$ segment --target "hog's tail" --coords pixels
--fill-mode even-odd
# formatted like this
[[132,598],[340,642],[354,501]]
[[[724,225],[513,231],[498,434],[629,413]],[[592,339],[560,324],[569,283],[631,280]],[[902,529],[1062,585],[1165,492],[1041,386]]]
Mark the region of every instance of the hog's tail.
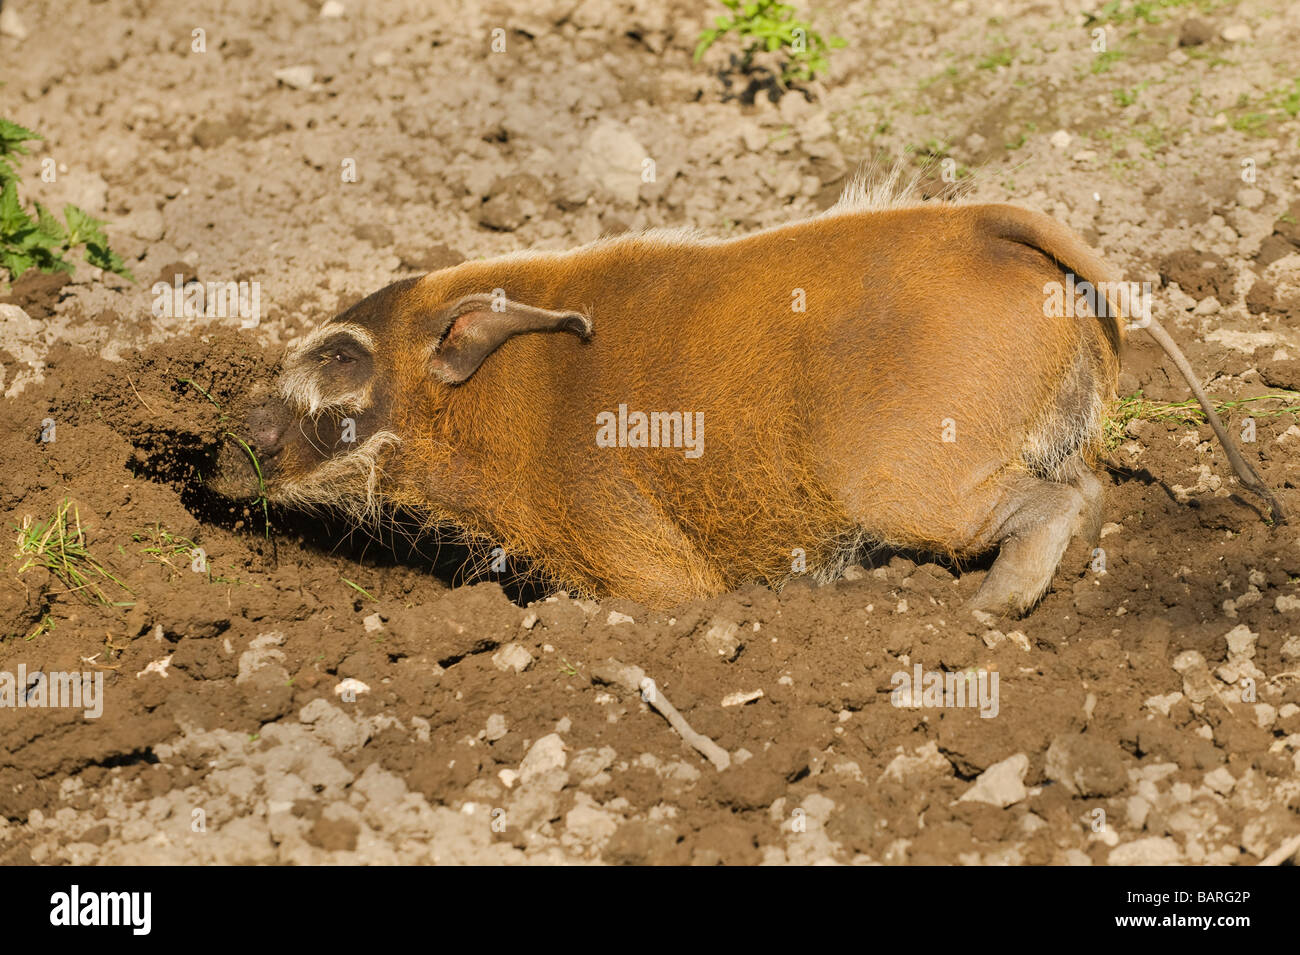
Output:
[[[1123,286],[1117,272],[1108,265],[1072,231],[1047,216],[1008,205],[1000,204],[981,207],[986,220],[983,226],[999,237],[1040,250],[1066,271],[1091,284],[1100,293],[1092,298],[1094,308],[1103,325],[1103,330],[1117,357],[1125,330],[1122,323]],[[1136,327],[1143,327],[1165,352],[1183,377],[1207,418],[1242,486],[1259,497],[1269,508],[1271,519],[1277,525],[1287,522],[1281,505],[1255,470],[1243,456],[1227,431],[1184,354],[1161,324],[1150,314],[1147,308]]]

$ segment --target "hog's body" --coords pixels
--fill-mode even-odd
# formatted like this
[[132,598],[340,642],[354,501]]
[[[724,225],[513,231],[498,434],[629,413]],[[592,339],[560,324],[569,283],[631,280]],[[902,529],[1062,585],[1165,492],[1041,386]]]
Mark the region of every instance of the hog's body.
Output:
[[[431,305],[496,288],[529,305],[586,312],[596,328],[590,342],[554,335],[522,336],[504,344],[466,383],[444,390],[425,412],[401,424],[407,465],[396,502],[426,508],[454,486],[459,500],[437,516],[534,560],[550,577],[573,587],[663,605],[759,579],[779,582],[797,571],[801,553],[811,574],[833,577],[863,541],[966,556],[997,544],[999,519],[1029,481],[1078,478],[1099,438],[1102,405],[1113,393],[1118,366],[1114,320],[1044,316],[1045,284],[1065,281],[1061,268],[1042,251],[999,235],[999,210],[975,206],[926,206],[874,214],[830,216],[724,243],[652,236],[613,240],[585,250],[467,264],[428,276],[410,291]],[[598,415],[617,415],[679,412],[703,423],[703,453],[691,458],[684,448],[598,447]]]
[[[1044,216],[1007,206],[929,204],[878,211],[842,208],[812,220],[722,242],[669,232],[619,237],[569,252],[524,254],[462,264],[376,293],[315,333],[292,359],[282,397],[299,433],[355,407],[363,426],[355,446],[322,440],[294,449],[289,425],[266,429],[267,487],[271,498],[301,503],[400,505],[524,558],[561,587],[666,606],[756,579],[778,584],[801,572],[833,578],[862,544],[882,544],[963,557],[1002,547],[976,603],[991,609],[1026,610],[1045,590],[1070,538],[1100,526],[1101,485],[1092,472],[1105,403],[1114,395],[1121,330],[1116,311],[1052,317],[1044,306],[1049,283],[1114,281],[1103,263],[1070,232]],[[311,355],[333,375],[328,336],[342,333],[369,350],[371,381],[331,413],[330,381],[307,388]],[[676,413],[703,426],[701,454],[688,447],[621,447],[620,405],[626,416]],[[484,295],[508,304],[510,329],[497,331]],[[517,332],[585,328],[590,318],[591,337]]]

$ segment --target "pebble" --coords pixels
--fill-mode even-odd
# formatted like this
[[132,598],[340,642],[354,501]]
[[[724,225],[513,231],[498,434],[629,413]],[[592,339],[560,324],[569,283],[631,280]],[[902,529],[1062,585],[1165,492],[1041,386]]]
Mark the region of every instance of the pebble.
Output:
[[715,618],[710,621],[710,626],[702,639],[705,652],[727,659],[733,658],[741,645],[738,636],[739,630],[739,625],[732,621],[719,618]]
[[991,766],[983,772],[957,801],[962,802],[979,802],[1006,808],[1025,799],[1028,794],[1023,781],[1029,765],[1027,754],[1019,753]]
[[315,88],[314,77],[314,68],[308,65],[300,65],[284,68],[274,71],[273,76],[276,80],[294,89],[307,90]]
[[0,8],[0,34],[20,40],[25,39],[28,33],[16,10],[9,6]]
[[1140,866],[1163,865],[1173,865],[1181,860],[1181,850],[1173,839],[1166,837],[1149,837],[1115,847],[1109,854],[1107,861],[1110,865]]
[[537,740],[529,749],[519,767],[519,781],[526,784],[531,780],[553,770],[563,770],[567,761],[564,742],[558,734],[552,733]]
[[521,673],[528,669],[533,663],[533,657],[527,649],[516,643],[510,643],[500,648],[491,658],[494,665],[499,671],[506,672],[512,670],[517,673]]

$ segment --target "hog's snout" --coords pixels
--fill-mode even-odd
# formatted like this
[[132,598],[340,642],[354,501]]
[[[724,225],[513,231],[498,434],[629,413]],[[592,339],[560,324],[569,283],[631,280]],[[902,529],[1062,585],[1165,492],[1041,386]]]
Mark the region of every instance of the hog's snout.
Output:
[[217,461],[216,473],[208,483],[211,488],[224,495],[238,499],[244,499],[268,495],[268,485],[277,469],[278,458],[285,446],[292,420],[289,410],[278,398],[264,398],[223,433]]
[[281,450],[290,421],[287,409],[277,402],[269,402],[253,409],[249,414],[245,424],[246,440],[261,459],[271,459]]

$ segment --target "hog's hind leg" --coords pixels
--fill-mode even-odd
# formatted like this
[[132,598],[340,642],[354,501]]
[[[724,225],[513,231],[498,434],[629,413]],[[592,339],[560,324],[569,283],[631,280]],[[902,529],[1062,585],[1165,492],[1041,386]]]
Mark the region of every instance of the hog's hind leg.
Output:
[[1089,544],[1096,542],[1101,522],[1102,484],[1089,468],[1081,466],[1069,484],[1045,480],[1025,474],[1015,478],[1007,487],[995,513],[1002,517],[991,539],[1000,544],[999,555],[970,605],[971,609],[1019,615],[1029,610],[1044,594],[1072,539],[1079,535]]

